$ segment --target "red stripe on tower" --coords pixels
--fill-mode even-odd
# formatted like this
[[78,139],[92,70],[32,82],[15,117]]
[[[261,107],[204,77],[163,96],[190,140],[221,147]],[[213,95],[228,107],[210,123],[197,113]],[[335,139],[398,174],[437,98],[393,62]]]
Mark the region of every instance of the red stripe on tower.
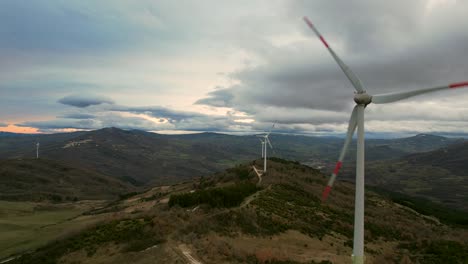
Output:
[[341,161],[338,161],[336,164],[335,168],[333,172],[333,174],[337,175],[340,169],[341,169],[342,163]]
[[329,48],[329,45],[328,44],[323,37],[324,36],[320,36],[320,39],[324,45],[328,48]]
[[454,83],[449,85],[449,88],[458,88],[466,86],[468,86],[468,82],[462,82],[458,83]]
[[330,186],[326,186],[326,188],[324,190],[322,197],[322,201],[325,201],[327,198],[330,192],[332,187]]

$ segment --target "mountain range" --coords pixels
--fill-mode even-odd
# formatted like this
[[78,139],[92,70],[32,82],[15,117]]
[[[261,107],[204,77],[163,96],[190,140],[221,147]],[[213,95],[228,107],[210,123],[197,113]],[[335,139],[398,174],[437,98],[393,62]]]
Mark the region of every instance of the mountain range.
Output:
[[[65,133],[42,135],[29,135],[0,137],[0,159],[31,158],[36,154],[35,143],[40,141],[40,156],[47,159],[63,161],[76,167],[92,170],[130,183],[134,185],[145,185],[171,183],[219,171],[239,163],[254,159],[260,156],[261,152],[259,139],[254,135],[248,136],[237,136],[213,133],[206,133],[182,135],[165,135],[135,130],[123,130],[116,128],[106,128],[94,131]],[[274,146],[274,151],[269,150],[272,155],[292,160],[296,160],[306,164],[329,164],[335,161],[343,142],[342,138],[326,137],[315,137],[274,134],[269,136]],[[453,139],[429,135],[418,135],[413,137],[400,139],[373,139],[367,140],[367,160],[379,160],[399,158],[408,154],[437,149],[461,141],[460,139]],[[350,152],[354,151],[352,144]]]
[[[107,128],[93,131],[39,135],[24,135],[0,137],[0,159],[3,159],[0,171],[0,184],[1,198],[8,200],[74,199],[105,198],[115,197],[119,194],[142,190],[155,185],[178,183],[219,171],[256,158],[261,154],[261,143],[255,135],[239,136],[214,133],[205,133],[181,135],[165,135],[135,130],[123,130],[115,128]],[[366,184],[392,191],[423,198],[455,208],[467,210],[468,170],[467,159],[468,145],[464,140],[424,134],[407,138],[393,139],[370,139],[366,141]],[[342,138],[328,137],[317,137],[271,134],[270,138],[275,149],[268,151],[273,156],[294,160],[319,169],[326,174],[330,173],[343,142]],[[343,172],[338,179],[354,181],[354,158],[355,144],[351,144],[349,152],[343,164]],[[40,159],[35,162],[35,144],[38,140],[40,144]]]

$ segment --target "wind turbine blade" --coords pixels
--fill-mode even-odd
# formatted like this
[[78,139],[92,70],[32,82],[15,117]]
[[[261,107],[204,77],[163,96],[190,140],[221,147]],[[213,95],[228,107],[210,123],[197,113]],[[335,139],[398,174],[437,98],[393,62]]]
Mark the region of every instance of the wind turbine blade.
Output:
[[273,148],[273,147],[268,137],[267,139],[268,145],[269,145],[272,150]]
[[276,124],[276,120],[275,123],[274,122],[272,126],[267,134],[268,135],[269,135]]
[[450,89],[454,89],[458,88],[467,87],[468,86],[468,82],[461,82],[459,83],[454,83],[446,86],[442,86],[415,90],[400,92],[376,95],[372,96],[372,103],[381,104],[394,102],[405,99],[411,97],[423,94],[441,90]]
[[354,107],[354,108],[351,115],[348,126],[347,135],[337,163],[333,172],[322,195],[322,199],[324,202],[327,198],[330,192],[335,180],[338,173],[342,165],[342,162],[345,156],[348,147],[350,142],[351,142],[353,135],[357,125],[357,109],[358,105]]
[[336,54],[316,28],[312,23],[307,17],[303,18],[305,22],[312,30],[322,42],[328,50],[332,56],[338,64],[342,70],[358,92],[363,92],[364,90],[361,82],[359,79],[351,70]]

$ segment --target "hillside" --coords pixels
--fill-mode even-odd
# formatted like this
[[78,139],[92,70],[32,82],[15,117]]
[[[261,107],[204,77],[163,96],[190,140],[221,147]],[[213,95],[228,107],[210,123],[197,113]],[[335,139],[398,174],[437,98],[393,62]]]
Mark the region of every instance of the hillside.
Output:
[[[215,172],[221,171],[237,163],[260,157],[260,143],[256,136],[237,136],[213,133],[206,133],[183,135],[164,135],[136,130],[123,130],[115,128],[106,128],[94,131],[66,133],[46,135],[24,135],[20,137],[0,137],[0,158],[29,158],[35,156],[35,144],[38,140],[41,144],[40,156],[49,159],[64,161],[77,167],[93,170],[103,174],[109,175],[136,185],[148,185],[174,183],[182,180],[186,180]],[[270,137],[275,149],[269,152],[275,156],[297,161],[316,166],[323,166],[334,163],[342,145],[344,139],[329,137],[314,137],[272,134]],[[441,137],[425,135],[402,139],[382,140],[370,139],[367,143],[367,156],[368,160],[394,159],[415,152],[444,146],[455,140]],[[348,155],[348,159],[352,160],[352,155]],[[352,143],[350,151],[355,147]]]
[[[401,192],[409,195],[422,197],[452,207],[468,211],[468,142],[460,142],[440,149],[424,153],[412,154],[399,159],[391,160],[366,162],[366,183],[397,192]],[[348,163],[344,166],[343,177],[352,180],[354,176],[355,163]]]
[[[173,183],[185,179],[189,179],[221,170],[235,163],[235,161],[242,160],[249,156],[249,152],[235,147],[231,151],[230,147],[224,147],[220,144],[191,142],[169,136],[139,131],[128,131],[112,128],[89,132],[62,143],[49,146],[44,150],[44,155],[52,159],[63,160],[116,177],[137,185],[150,184]],[[251,153],[251,157],[255,154]]]
[[41,201],[48,200],[57,202],[90,199],[114,199],[121,195],[134,189],[128,184],[111,177],[89,170],[74,167],[68,164],[52,160],[42,159],[22,159],[0,160],[0,200],[19,201]]
[[[221,173],[191,181],[170,186],[160,186],[99,209],[90,211],[81,217],[91,217],[108,218],[101,224],[67,236],[35,251],[14,259],[8,263],[215,263],[349,263],[351,254],[354,190],[352,183],[338,182],[327,203],[320,202],[319,197],[327,178],[318,171],[297,163],[279,159],[270,162],[270,172],[264,176],[261,185],[255,185],[258,180],[252,170],[250,164],[240,165]],[[452,226],[449,219],[447,223],[432,216],[425,216],[403,205],[393,203],[390,199],[367,190],[366,199],[366,253],[368,263],[466,263],[468,259],[467,229]]]

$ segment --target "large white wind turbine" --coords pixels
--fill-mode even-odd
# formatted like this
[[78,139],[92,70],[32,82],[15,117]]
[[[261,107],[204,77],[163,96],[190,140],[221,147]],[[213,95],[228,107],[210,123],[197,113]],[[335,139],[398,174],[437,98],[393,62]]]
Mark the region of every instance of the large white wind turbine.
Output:
[[325,200],[330,192],[336,177],[341,167],[344,156],[357,126],[357,146],[356,169],[356,181],[354,230],[353,253],[353,263],[364,263],[364,110],[367,105],[371,103],[381,104],[395,102],[407,98],[418,95],[445,89],[453,89],[468,86],[468,82],[455,83],[443,86],[407,91],[376,95],[369,95],[365,90],[360,80],[340,58],[336,54],[308,18],[304,16],[304,20],[325,46],[333,57],[356,90],[354,100],[357,104],[353,110],[349,122],[346,138],[337,163],[335,168],[323,193],[323,199]]

